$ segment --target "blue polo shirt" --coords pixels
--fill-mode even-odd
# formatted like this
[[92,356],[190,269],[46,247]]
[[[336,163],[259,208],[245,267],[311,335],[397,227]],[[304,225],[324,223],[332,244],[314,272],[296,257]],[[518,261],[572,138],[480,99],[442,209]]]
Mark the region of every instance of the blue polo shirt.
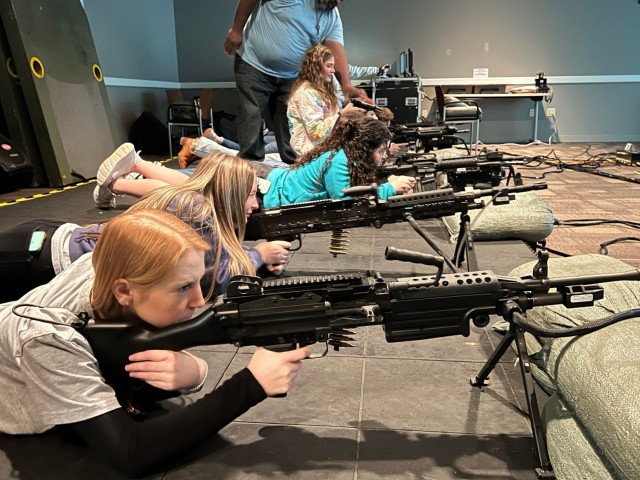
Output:
[[315,0],[261,0],[247,22],[243,34],[243,42],[238,51],[244,61],[263,73],[280,78],[296,78],[306,51],[313,46],[328,40],[343,43],[343,31],[341,19],[337,8],[326,11],[316,11]]

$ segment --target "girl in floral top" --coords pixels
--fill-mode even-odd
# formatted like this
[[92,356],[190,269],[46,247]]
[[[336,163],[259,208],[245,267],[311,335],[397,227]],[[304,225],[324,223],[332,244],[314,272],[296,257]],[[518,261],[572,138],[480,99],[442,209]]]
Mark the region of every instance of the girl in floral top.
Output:
[[335,71],[334,64],[334,57],[330,49],[323,45],[316,45],[306,52],[299,75],[292,88],[288,103],[287,115],[291,136],[291,145],[299,158],[328,136],[337,120],[340,112],[353,111],[364,111],[348,103],[341,111],[333,80]]

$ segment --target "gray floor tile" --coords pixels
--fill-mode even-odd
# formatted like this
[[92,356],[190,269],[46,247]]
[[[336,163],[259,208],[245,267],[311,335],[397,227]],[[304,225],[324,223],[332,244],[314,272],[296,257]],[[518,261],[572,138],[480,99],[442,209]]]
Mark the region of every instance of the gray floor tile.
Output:
[[441,434],[410,431],[366,430],[362,432],[359,448],[358,480],[390,479],[394,480],[417,479],[442,480],[459,479],[502,479],[533,480],[537,478],[533,471],[532,440],[528,437],[505,435],[490,437],[478,435]]
[[357,430],[308,426],[293,426],[254,424],[245,424],[236,422],[223,429],[219,438],[204,444],[185,461],[183,466],[171,469],[163,479],[168,480],[245,480],[269,478],[287,478],[299,480],[333,479],[338,480],[352,480],[356,469],[357,447]]
[[483,260],[479,262],[480,268],[487,268],[497,274],[504,275],[508,274],[511,270],[520,265],[536,259],[536,256],[528,246],[522,242],[518,241],[489,241],[485,242],[476,242],[475,244],[478,258]]
[[308,272],[333,272],[356,271],[363,271],[372,269],[372,261],[369,255],[341,255],[334,257],[329,253],[327,248],[326,253],[314,254],[295,254],[286,271]]
[[362,412],[362,426],[367,429],[372,424],[382,428],[420,431],[493,435],[515,434],[524,436],[530,433],[528,421],[522,414],[509,384],[500,369],[496,369],[491,378],[491,386],[483,390],[469,386],[469,379],[475,376],[481,365],[477,363],[441,361],[367,358],[365,365],[365,376]]
[[[320,359],[306,360],[293,388],[285,398],[269,398],[246,413],[240,419],[245,422],[256,422],[293,425],[315,425],[345,427],[352,426],[357,422],[361,396],[363,358],[339,356],[330,356]],[[231,374],[247,365],[249,361],[249,355],[238,355],[234,360],[227,375]]]

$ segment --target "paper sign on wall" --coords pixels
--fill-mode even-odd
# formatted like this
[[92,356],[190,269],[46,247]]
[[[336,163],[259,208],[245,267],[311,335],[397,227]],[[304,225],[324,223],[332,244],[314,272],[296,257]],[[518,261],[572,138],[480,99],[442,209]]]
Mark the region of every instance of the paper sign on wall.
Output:
[[474,79],[481,78],[488,78],[489,76],[489,68],[485,67],[480,67],[482,68],[474,68],[473,71],[473,77]]

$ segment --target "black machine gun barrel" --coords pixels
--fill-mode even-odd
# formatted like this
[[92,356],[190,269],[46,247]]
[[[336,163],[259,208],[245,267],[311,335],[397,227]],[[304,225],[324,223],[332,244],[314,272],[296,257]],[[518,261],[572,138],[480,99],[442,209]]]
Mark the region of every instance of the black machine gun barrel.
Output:
[[301,236],[308,233],[329,231],[367,226],[381,227],[386,224],[404,221],[406,214],[411,214],[416,220],[442,217],[483,207],[482,197],[497,197],[494,203],[506,203],[515,193],[546,189],[546,183],[536,183],[528,185],[505,187],[500,186],[460,192],[447,188],[390,197],[386,200],[378,199],[376,186],[354,187],[343,190],[350,198],[339,200],[326,200],[288,205],[255,213],[249,217],[245,237],[248,240],[268,239],[301,240]]
[[[201,345],[220,344],[273,347],[285,345],[309,345],[320,341],[337,349],[349,346],[354,327],[382,325],[387,342],[400,342],[458,335],[469,336],[471,324],[481,327],[488,325],[490,315],[499,315],[510,321],[514,310],[522,314],[535,306],[561,304],[568,308],[589,306],[603,297],[603,290],[599,283],[640,280],[640,269],[621,273],[549,279],[545,276],[504,277],[487,270],[442,275],[442,263],[435,260],[436,274],[388,280],[373,272],[356,272],[331,275],[283,278],[264,280],[257,277],[237,276],[232,279],[225,295],[219,297],[209,308],[193,319],[160,330],[145,323],[90,322],[79,328],[89,341],[107,382],[113,386],[122,402],[138,406],[172,395],[130,378],[124,368],[131,353],[152,349],[178,350]],[[400,251],[390,253],[397,258],[431,260]]]

